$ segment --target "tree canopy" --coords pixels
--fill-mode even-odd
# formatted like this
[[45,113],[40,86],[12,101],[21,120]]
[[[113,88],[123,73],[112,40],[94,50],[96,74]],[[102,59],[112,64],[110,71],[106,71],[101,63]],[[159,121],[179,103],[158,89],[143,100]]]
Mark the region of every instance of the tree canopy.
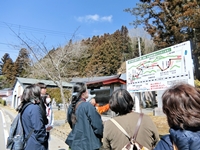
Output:
[[12,86],[15,81],[15,75],[16,73],[14,69],[14,64],[12,59],[11,59],[9,54],[7,53],[6,52],[1,60],[2,62],[1,69],[2,67],[2,75],[6,76],[5,77],[5,81],[6,79],[7,85],[8,85]]

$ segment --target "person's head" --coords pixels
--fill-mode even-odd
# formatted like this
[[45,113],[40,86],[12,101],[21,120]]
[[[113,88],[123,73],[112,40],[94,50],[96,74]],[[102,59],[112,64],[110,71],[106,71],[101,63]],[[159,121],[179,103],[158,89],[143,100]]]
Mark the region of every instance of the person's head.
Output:
[[86,84],[82,82],[78,82],[74,84],[72,91],[72,102],[74,100],[78,101],[77,100],[81,98],[86,99],[88,98],[88,93]]
[[25,88],[21,97],[21,102],[24,103],[31,102],[35,103],[39,103],[40,99],[40,89],[41,91],[40,87],[34,84],[30,85]]
[[88,97],[88,93],[87,88],[85,83],[81,82],[78,82],[74,84],[72,91],[72,98],[71,102],[72,106],[72,112],[71,119],[73,124],[75,124],[76,120],[75,111],[76,104],[79,100],[80,98],[85,99],[89,98]]
[[116,114],[123,115],[128,113],[131,112],[134,105],[133,99],[132,98],[130,94],[127,90],[123,89],[119,89],[113,92],[109,101],[110,109],[116,113]]
[[50,95],[46,94],[43,99],[44,99],[44,102],[47,106],[51,101]]
[[166,90],[165,91],[162,96],[163,108],[163,112],[166,114],[168,123],[171,128],[178,129],[183,129],[194,130],[200,127],[200,90],[186,83],[180,83],[173,86]]
[[46,84],[42,83],[43,82],[38,82],[37,84],[41,89],[41,95],[46,95]]

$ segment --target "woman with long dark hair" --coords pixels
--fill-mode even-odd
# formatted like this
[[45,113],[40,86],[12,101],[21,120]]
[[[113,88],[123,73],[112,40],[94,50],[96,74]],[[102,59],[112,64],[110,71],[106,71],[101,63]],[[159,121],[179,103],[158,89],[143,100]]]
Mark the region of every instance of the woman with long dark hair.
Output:
[[30,85],[25,88],[21,97],[21,103],[18,107],[17,110],[20,112],[24,106],[25,105],[28,103],[30,103],[25,109],[22,114],[22,123],[25,134],[25,137],[28,137],[30,133],[30,136],[26,144],[25,150],[47,150],[48,148],[48,144],[46,132],[45,125],[42,115],[41,109],[39,105],[41,97],[40,96],[40,87],[36,85]]
[[68,109],[68,113],[67,118],[69,123],[72,130],[68,136],[65,142],[67,143],[72,150],[96,150],[100,148],[102,144],[101,139],[103,135],[103,124],[101,118],[99,114],[96,110],[94,106],[87,102],[85,101],[88,97],[88,92],[85,83],[79,82],[77,82],[73,87],[71,104],[70,105]]

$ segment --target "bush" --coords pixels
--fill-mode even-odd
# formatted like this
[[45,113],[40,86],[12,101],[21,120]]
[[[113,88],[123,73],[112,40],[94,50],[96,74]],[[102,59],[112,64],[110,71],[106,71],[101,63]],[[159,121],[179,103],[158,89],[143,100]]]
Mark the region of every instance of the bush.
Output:
[[0,104],[3,104],[1,105],[6,106],[6,101],[1,99],[0,100]]
[[[62,103],[63,103],[61,99],[60,89],[58,88],[47,88],[47,92],[53,100],[53,98],[54,98],[57,104]],[[71,94],[70,90],[64,89],[63,88],[65,99],[66,97],[66,103],[67,101],[71,95]]]
[[195,87],[200,89],[200,81],[196,79],[197,80],[194,80]]

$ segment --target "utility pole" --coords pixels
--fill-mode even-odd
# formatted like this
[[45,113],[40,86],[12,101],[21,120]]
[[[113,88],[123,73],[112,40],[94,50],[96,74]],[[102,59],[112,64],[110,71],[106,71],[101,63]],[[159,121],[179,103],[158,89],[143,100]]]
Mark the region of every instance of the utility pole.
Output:
[[[135,112],[139,112],[140,113],[141,112],[140,105],[141,93],[140,92],[136,92],[135,95]],[[141,57],[141,50],[140,41],[140,37],[138,37],[138,45],[139,57]]]
[[141,57],[141,50],[140,41],[140,37],[138,37],[138,45],[139,57]]

